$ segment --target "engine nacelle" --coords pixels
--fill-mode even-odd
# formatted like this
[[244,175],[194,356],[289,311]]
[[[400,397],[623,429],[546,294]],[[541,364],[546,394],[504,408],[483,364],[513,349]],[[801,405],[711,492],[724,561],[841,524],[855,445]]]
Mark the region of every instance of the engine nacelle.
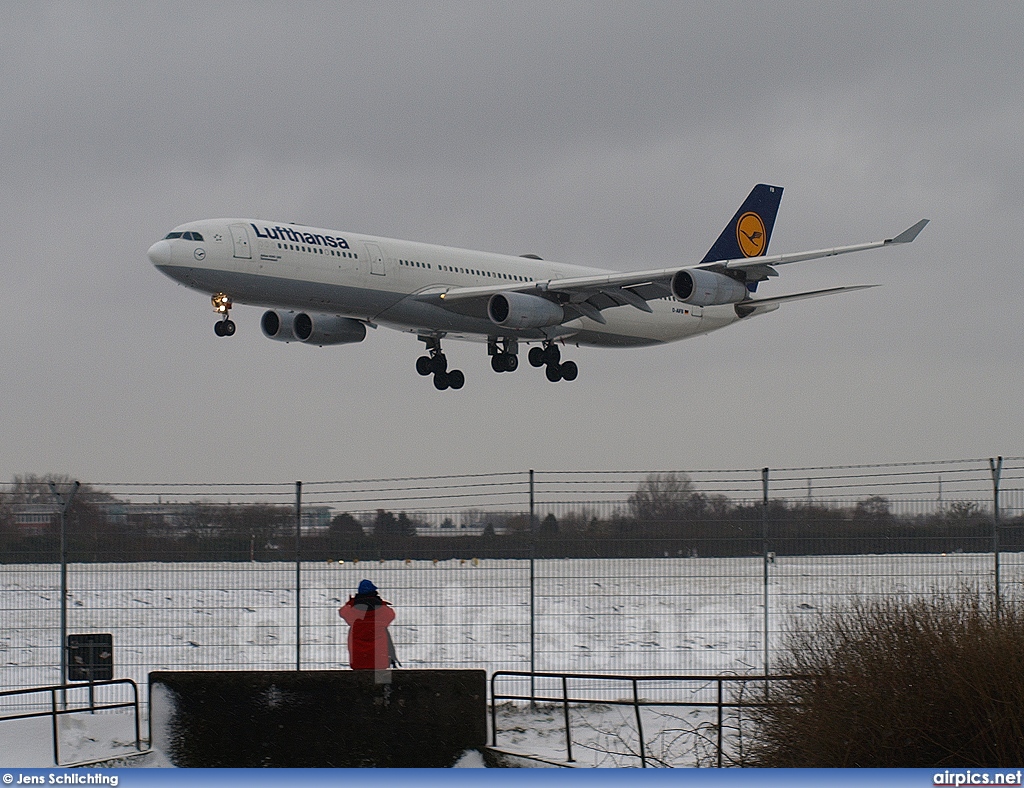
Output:
[[295,335],[300,341],[321,346],[363,342],[366,335],[366,328],[365,324],[355,319],[334,315],[315,313],[311,314],[299,313],[292,324]]
[[488,301],[488,315],[492,322],[504,328],[517,329],[530,329],[557,325],[563,322],[565,317],[562,307],[544,298],[523,293],[510,292],[493,294]]
[[270,339],[287,342],[296,341],[293,328],[293,324],[296,313],[273,310],[269,310],[263,314],[260,324],[263,335]]
[[365,324],[355,319],[328,314],[284,312],[269,309],[261,318],[261,328],[265,336],[271,339],[288,342],[295,341],[322,346],[362,342],[367,332]]
[[680,301],[697,306],[706,306],[737,303],[748,297],[747,287],[741,282],[722,274],[702,269],[685,269],[675,273],[671,281],[671,288],[674,297]]

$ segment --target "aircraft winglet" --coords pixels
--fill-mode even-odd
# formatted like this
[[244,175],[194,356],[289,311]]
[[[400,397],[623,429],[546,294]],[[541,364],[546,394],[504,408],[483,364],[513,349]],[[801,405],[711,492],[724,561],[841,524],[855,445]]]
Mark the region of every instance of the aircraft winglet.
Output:
[[922,219],[914,225],[893,238],[886,241],[885,244],[900,244],[909,243],[913,241],[929,222],[929,219]]

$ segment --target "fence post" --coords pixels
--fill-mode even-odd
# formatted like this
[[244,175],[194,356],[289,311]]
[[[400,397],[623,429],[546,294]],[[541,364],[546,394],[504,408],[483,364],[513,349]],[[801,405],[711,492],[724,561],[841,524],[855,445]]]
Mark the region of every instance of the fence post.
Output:
[[722,769],[723,763],[723,695],[723,680],[720,675],[716,680],[717,684],[717,767]]
[[762,470],[762,489],[763,493],[761,515],[762,548],[763,568],[763,603],[764,651],[763,658],[765,675],[769,675],[769,576],[768,531],[767,513],[768,507],[769,473],[770,469],[765,466]]
[[[55,483],[50,480],[49,488],[60,508],[60,634],[60,685],[67,685],[67,604],[68,590],[67,575],[67,518],[68,512],[80,485],[79,481],[74,481],[66,497],[57,491]],[[66,706],[66,692],[62,692],[62,704]]]
[[997,622],[1001,611],[1000,584],[1000,547],[999,543],[1000,509],[999,501],[1000,481],[1003,462],[1003,456],[994,459],[989,457],[989,462],[993,486],[993,522],[992,539],[994,558],[994,607]]
[[296,510],[295,533],[295,581],[296,607],[295,612],[296,634],[296,672],[301,671],[301,530],[302,504],[301,499],[302,481],[295,481],[295,506]]
[[529,628],[530,648],[530,688],[531,706],[535,704],[535,675],[536,670],[535,659],[535,539],[536,525],[535,502],[535,476],[534,469],[529,469],[529,502],[530,518],[529,523],[530,545],[529,572],[529,610],[530,624]]

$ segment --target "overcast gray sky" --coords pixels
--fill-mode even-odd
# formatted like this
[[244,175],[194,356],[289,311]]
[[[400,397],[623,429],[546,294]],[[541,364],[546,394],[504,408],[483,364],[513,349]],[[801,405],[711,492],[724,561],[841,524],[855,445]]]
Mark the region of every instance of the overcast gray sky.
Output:
[[[1020,231],[1024,206],[1022,4],[753,2],[508,3],[20,4],[0,6],[0,234],[3,244],[0,481],[19,473],[66,473],[89,482],[289,481],[536,469],[688,469],[928,460],[1021,454]],[[573,349],[579,380],[553,385],[527,364],[513,375],[492,373],[483,345],[449,342],[447,355],[467,376],[465,389],[438,393],[413,367],[422,347],[413,337],[379,328],[360,345],[321,349],[270,342],[259,333],[259,308],[238,306],[234,339],[215,338],[209,299],[165,279],[145,258],[146,248],[179,222],[218,216],[253,216],[622,270],[698,262],[754,182],[786,187],[771,250],[785,252],[888,238],[924,217],[933,221],[912,246],[790,266],[760,291],[766,295],[841,284],[881,283],[882,288],[781,306],[776,312],[698,339],[637,351]]]

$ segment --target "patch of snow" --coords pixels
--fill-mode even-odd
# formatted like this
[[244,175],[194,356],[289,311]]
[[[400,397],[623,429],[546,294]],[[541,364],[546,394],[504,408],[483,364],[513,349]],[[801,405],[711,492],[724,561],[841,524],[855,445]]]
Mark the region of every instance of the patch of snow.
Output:
[[[535,642],[537,671],[660,674],[758,673],[763,669],[763,565],[760,557],[537,560]],[[294,668],[294,564],[147,563],[70,565],[71,630],[114,633],[116,675],[134,678],[143,693],[150,670],[199,669],[287,670]],[[382,561],[363,564],[303,564],[303,668],[344,668],[346,631],[336,615],[341,589],[351,589],[369,571],[396,607],[399,617],[392,629],[402,662],[409,668],[481,668],[489,671],[530,669],[529,562],[508,559],[475,563]],[[855,595],[896,593],[927,594],[990,582],[992,555],[801,556],[781,558],[770,567],[769,610],[773,650],[786,626],[845,604]],[[56,684],[59,680],[59,612],[56,567],[36,564],[0,566],[0,608],[4,615],[0,685],[7,688]],[[153,719],[155,753],[134,759],[134,728],[130,710],[63,716],[59,724],[61,763],[126,758],[134,765],[167,766],[160,737],[166,721]],[[630,707],[591,706],[572,709],[574,764],[595,766],[638,765],[634,713]],[[566,751],[561,709],[501,707],[497,746],[564,762]],[[46,767],[54,765],[49,719],[0,722],[0,767]],[[662,716],[644,711],[645,742],[659,759],[673,730],[693,760],[705,717],[673,709]],[[1024,555],[1004,553],[1006,584],[1021,582]],[[0,714],[18,711],[5,702]]]
[[[92,713],[58,716],[58,753],[61,764],[77,763],[132,755],[136,753],[133,715],[129,709]],[[54,767],[53,737],[50,717],[41,717],[0,723],[0,735],[3,745],[0,749],[0,767]]]
[[478,750],[466,750],[453,766],[453,768],[487,768],[482,755]]

